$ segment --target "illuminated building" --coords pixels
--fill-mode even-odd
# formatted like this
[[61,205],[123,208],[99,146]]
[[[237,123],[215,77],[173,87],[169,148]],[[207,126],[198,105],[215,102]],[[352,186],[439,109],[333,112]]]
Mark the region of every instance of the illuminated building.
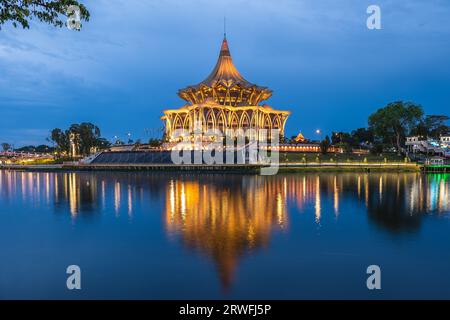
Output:
[[302,143],[307,142],[307,139],[304,137],[302,133],[299,133],[297,137],[293,140],[298,143]]
[[251,83],[242,76],[234,65],[230,52],[226,36],[223,41],[218,61],[212,73],[203,81],[198,84],[179,90],[178,95],[188,103],[177,110],[165,110],[162,119],[165,123],[165,141],[174,142],[182,139],[176,133],[182,131],[182,135],[192,136],[197,123],[201,123],[201,130],[203,134],[210,130],[218,130],[225,135],[235,137],[238,129],[246,130],[253,129],[252,138],[260,140],[265,136],[260,129],[276,129],[280,131],[280,136],[284,136],[285,125],[290,112],[286,111],[278,111],[262,102],[272,97],[272,91],[266,87],[262,87]]

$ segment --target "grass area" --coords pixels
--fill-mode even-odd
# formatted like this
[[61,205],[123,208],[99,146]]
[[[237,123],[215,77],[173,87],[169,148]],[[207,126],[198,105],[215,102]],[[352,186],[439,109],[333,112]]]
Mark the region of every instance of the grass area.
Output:
[[37,160],[18,161],[14,162],[14,164],[25,165],[46,165],[55,164],[55,160],[53,159],[35,159]]
[[334,162],[359,163],[404,163],[408,161],[403,157],[392,153],[380,155],[374,155],[370,154],[366,155],[348,154],[350,153],[337,154],[331,153],[327,154],[315,153],[303,153],[281,152],[280,155],[280,162],[289,163],[307,163]]
[[45,159],[28,159],[25,161],[18,159],[18,160],[14,162],[14,164],[21,165],[51,165],[62,164],[65,162],[73,161],[73,159],[71,158],[62,158],[54,159],[49,158]]
[[340,166],[332,167],[295,167],[291,168],[289,167],[285,167],[279,168],[279,173],[289,173],[302,172],[306,173],[311,172],[309,173],[331,172],[335,173],[344,172],[369,172],[373,173],[378,172],[394,172],[398,173],[407,172],[420,172],[420,167],[412,165],[408,166],[399,167],[390,165],[392,166],[370,167],[371,168],[365,167],[359,167],[355,166],[351,167],[338,167]]

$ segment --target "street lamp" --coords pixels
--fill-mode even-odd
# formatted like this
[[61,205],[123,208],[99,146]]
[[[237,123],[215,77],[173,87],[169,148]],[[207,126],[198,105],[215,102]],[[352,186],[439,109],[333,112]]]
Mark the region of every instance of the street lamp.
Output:
[[322,130],[318,129],[317,128],[316,133],[319,137],[319,140],[321,140],[321,131]]

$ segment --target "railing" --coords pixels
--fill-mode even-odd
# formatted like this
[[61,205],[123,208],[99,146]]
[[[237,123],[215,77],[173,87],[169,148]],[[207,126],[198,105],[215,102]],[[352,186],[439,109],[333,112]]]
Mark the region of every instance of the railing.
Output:
[[305,167],[390,167],[394,166],[403,167],[415,167],[419,164],[408,162],[295,162],[285,163],[281,162],[279,165],[283,167],[298,167],[296,166]]

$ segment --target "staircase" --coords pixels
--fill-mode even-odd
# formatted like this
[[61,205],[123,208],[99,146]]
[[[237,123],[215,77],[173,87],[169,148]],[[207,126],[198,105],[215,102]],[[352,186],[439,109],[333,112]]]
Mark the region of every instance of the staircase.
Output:
[[82,164],[91,164],[96,158],[102,154],[102,152],[97,152],[99,153],[96,153],[92,155],[90,155],[84,158],[79,161],[81,165]]

